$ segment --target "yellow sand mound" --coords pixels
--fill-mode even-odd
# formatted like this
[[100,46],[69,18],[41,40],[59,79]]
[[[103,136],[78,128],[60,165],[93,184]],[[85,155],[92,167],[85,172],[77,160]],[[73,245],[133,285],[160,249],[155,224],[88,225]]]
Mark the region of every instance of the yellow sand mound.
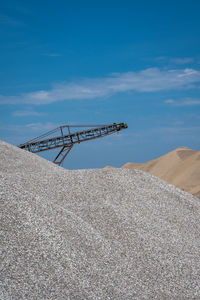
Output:
[[181,147],[165,155],[158,158],[154,160],[149,161],[145,163],[129,163],[125,164],[122,168],[137,169],[145,171],[151,173],[151,174],[160,178],[194,195],[195,196],[200,198],[200,151],[195,151],[185,147]]

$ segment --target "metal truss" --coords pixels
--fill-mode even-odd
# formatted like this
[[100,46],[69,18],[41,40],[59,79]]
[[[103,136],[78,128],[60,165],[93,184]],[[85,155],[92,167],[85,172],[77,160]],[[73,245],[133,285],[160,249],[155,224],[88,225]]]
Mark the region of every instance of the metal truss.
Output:
[[[73,127],[88,127],[99,126],[97,125],[67,125],[61,126],[55,129],[24,144],[20,144],[18,147],[25,150],[35,153],[53,149],[61,147],[60,151],[56,157],[53,162],[59,165],[62,163],[72,148],[74,144],[80,143],[86,141],[106,136],[119,131],[128,127],[125,123],[115,123],[108,125],[101,125],[98,127],[72,133],[69,131]],[[53,137],[47,138],[51,135],[57,135]],[[64,132],[67,128],[67,134]]]

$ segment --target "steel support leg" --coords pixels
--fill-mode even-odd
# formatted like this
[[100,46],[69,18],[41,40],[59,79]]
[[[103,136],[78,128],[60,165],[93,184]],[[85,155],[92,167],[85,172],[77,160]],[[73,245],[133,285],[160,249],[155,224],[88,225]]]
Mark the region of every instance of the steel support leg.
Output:
[[73,143],[71,146],[66,146],[62,147],[61,151],[60,151],[56,157],[53,162],[56,164],[60,166],[62,162],[63,162],[65,158],[68,154],[72,148],[73,147]]

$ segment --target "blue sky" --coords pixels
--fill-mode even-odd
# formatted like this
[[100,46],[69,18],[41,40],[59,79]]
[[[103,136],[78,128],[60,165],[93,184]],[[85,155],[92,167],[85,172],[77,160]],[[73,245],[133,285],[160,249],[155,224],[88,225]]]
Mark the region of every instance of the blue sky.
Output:
[[[100,168],[106,165],[120,166],[127,162],[142,162],[153,159],[181,146],[185,146],[200,151],[200,0],[183,1],[125,1],[37,1],[13,1],[0,1],[0,139],[17,145],[63,124],[109,124],[115,122],[126,122],[129,128],[121,133],[97,140],[83,143],[74,147],[65,162],[63,166],[70,169],[87,168]],[[42,153],[43,157],[52,160],[56,151]]]

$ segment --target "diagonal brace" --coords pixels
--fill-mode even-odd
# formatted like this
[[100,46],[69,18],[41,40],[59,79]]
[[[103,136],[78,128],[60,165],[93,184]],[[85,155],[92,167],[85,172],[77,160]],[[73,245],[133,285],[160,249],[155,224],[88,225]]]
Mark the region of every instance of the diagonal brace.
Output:
[[56,157],[53,162],[58,165],[60,166],[62,162],[63,162],[65,158],[68,154],[72,148],[73,146],[73,144],[69,145],[71,146],[63,146],[61,150]]

